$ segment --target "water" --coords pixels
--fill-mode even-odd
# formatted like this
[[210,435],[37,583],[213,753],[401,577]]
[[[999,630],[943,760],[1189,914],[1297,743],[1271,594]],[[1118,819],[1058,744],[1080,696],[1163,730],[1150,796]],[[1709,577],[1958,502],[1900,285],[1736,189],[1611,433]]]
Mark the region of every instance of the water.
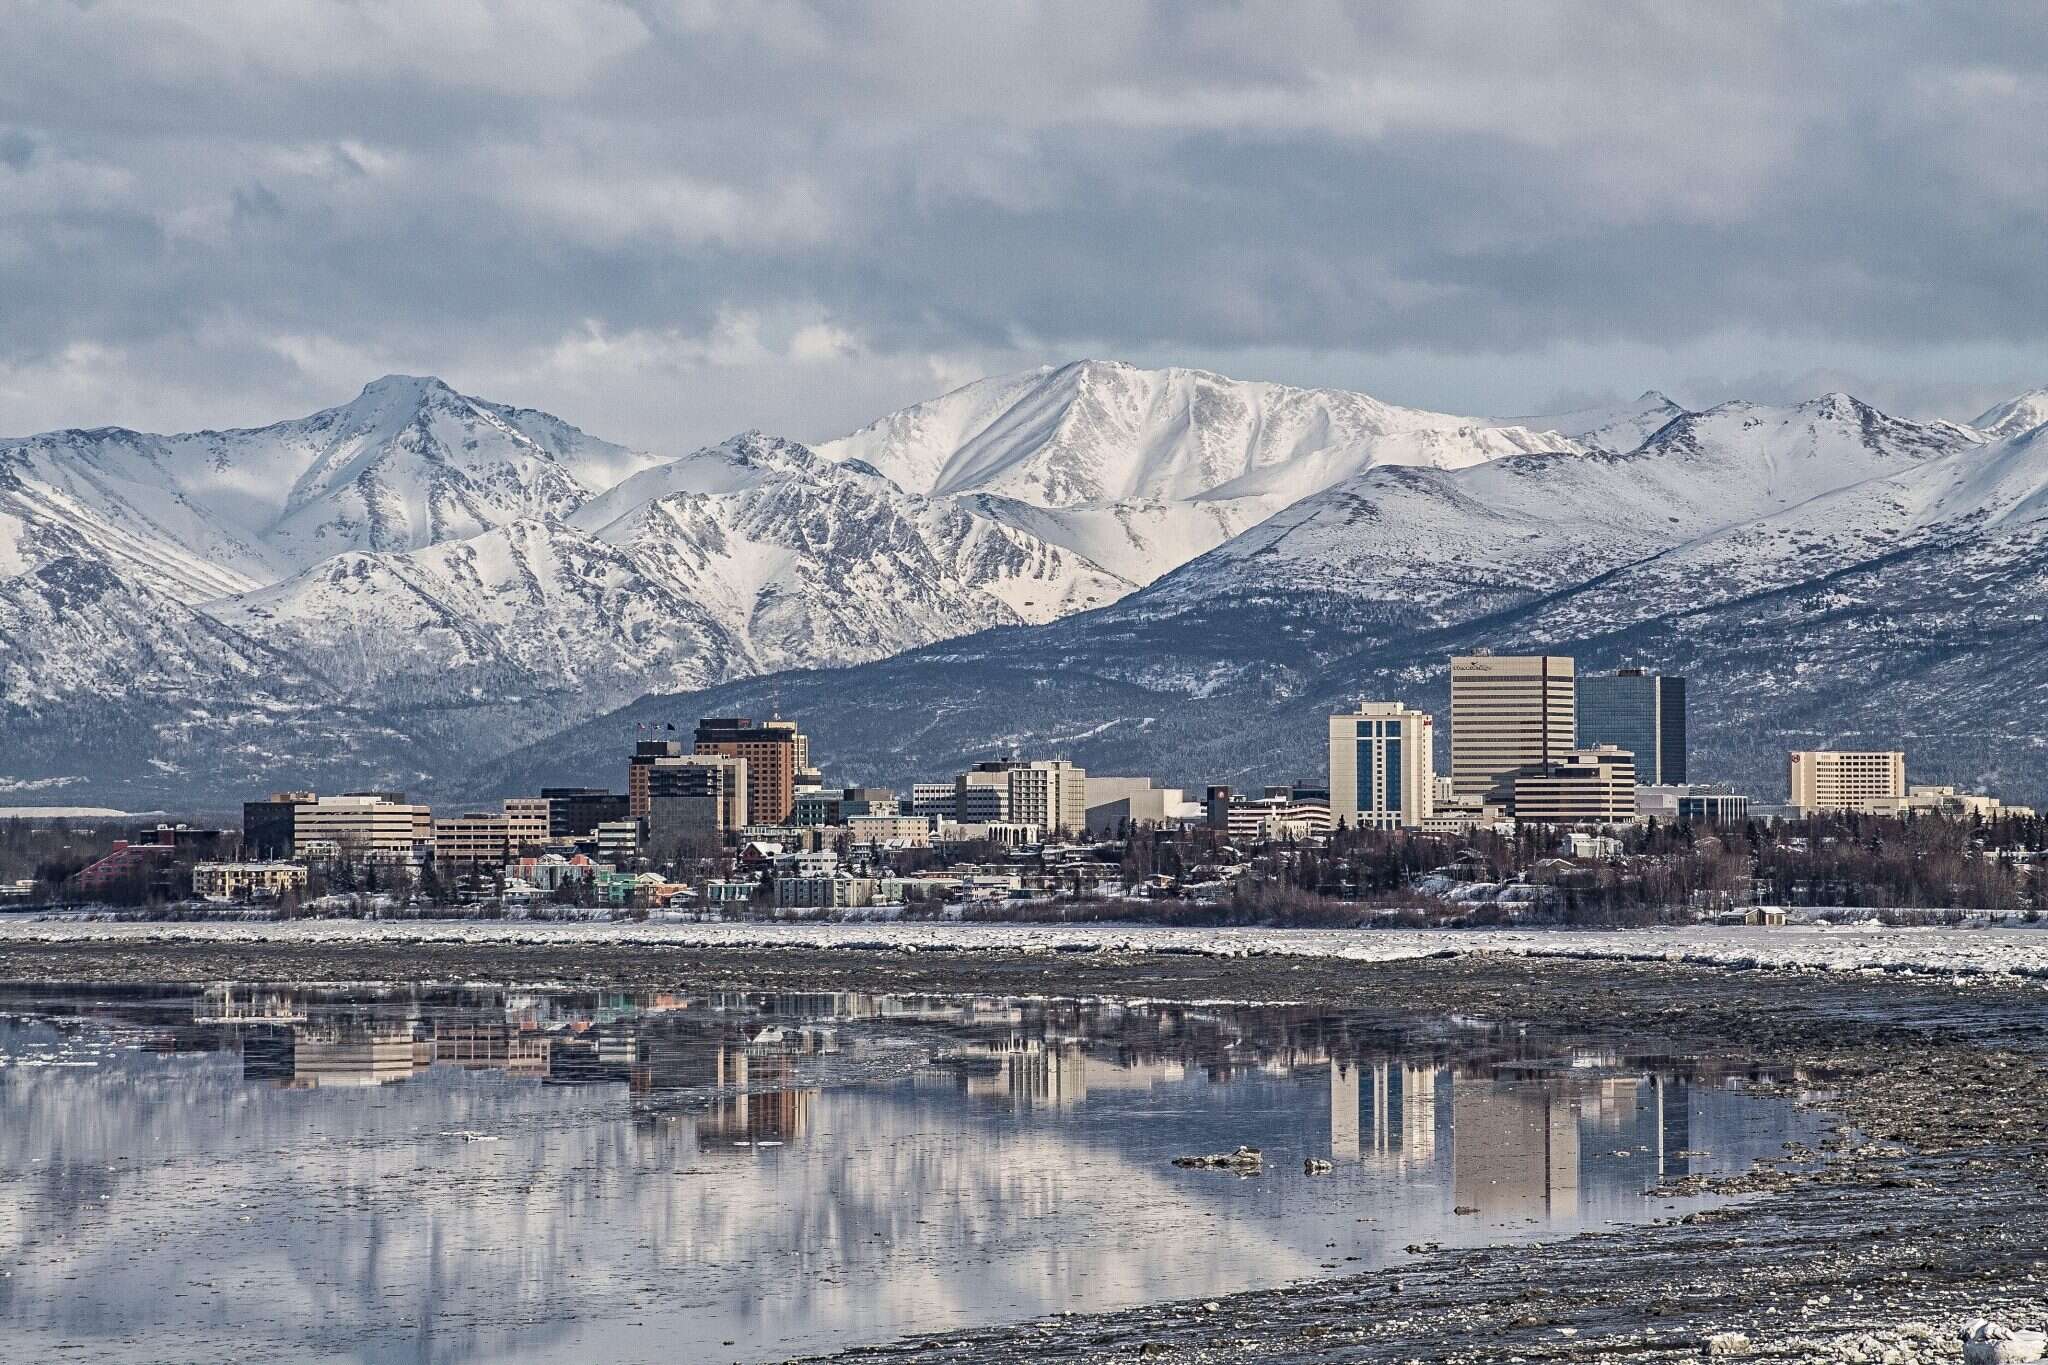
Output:
[[[1267,1007],[1121,1007],[1026,1000],[527,991],[164,991],[0,994],[0,1357],[25,1359],[306,1361],[769,1360],[923,1332],[1269,1286],[1401,1260],[1409,1243],[1471,1244],[1553,1236],[1700,1207],[1644,1196],[1661,1177],[1736,1169],[1818,1134],[1820,1119],[1753,1088],[1760,1075],[1729,1063],[1631,1054],[1624,1045],[1533,1037],[1486,1024]],[[1173,1156],[1226,1150],[1259,1145],[1267,1165],[1257,1177],[1173,1168]],[[1332,1159],[1330,1175],[1304,1176],[1306,1157]]]

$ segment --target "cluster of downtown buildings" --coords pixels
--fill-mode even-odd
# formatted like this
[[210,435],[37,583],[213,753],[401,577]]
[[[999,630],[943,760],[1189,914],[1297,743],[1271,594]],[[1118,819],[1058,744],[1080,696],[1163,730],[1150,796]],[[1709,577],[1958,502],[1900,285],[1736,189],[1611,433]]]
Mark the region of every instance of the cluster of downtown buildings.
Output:
[[[1205,828],[1229,839],[1321,838],[1336,830],[1449,833],[1532,824],[1597,834],[1648,819],[1714,824],[1827,813],[1993,815],[2032,812],[1948,787],[1908,786],[1903,752],[1792,751],[1788,756],[1789,803],[1764,807],[1729,789],[1689,781],[1686,679],[1633,668],[1581,677],[1571,657],[1474,654],[1450,659],[1449,773],[1437,771],[1437,718],[1398,701],[1363,701],[1328,718],[1328,762],[1323,779],[1247,792],[1215,784],[1194,801],[1145,777],[1095,775],[1063,758],[977,762],[945,781],[914,783],[907,798],[891,788],[826,786],[795,720],[705,717],[684,740],[672,724],[643,725],[625,761],[624,790],[567,786],[504,800],[498,808],[441,815],[398,792],[280,792],[244,805],[239,857],[224,860],[232,832],[164,826],[83,870],[76,889],[99,895],[182,858],[193,864],[192,893],[215,900],[275,899],[306,892],[312,868],[384,865],[415,884],[429,868],[498,900],[560,899],[565,890],[596,906],[755,903],[770,888],[778,908],[833,908],[929,898],[1000,897],[1044,889],[1048,847],[1140,829]],[[946,875],[889,877],[885,851],[976,846],[1010,858]],[[720,875],[693,887],[669,881],[660,870],[694,861],[719,865]],[[1016,872],[1017,850],[1036,851],[1037,882]]]
[[1330,815],[1334,824],[1355,829],[1415,829],[1450,832],[1501,822],[1592,829],[1625,825],[1652,818],[1711,824],[1738,823],[1754,815],[1812,816],[1826,813],[2019,815],[2033,812],[1944,786],[1908,786],[1903,751],[1800,750],[1788,752],[1789,801],[1782,807],[1753,806],[1749,797],[1726,788],[1689,782],[1686,679],[1628,667],[1611,674],[1580,676],[1569,655],[1503,656],[1476,654],[1450,659],[1450,773],[1436,772],[1435,717],[1399,702],[1365,702],[1329,718]]

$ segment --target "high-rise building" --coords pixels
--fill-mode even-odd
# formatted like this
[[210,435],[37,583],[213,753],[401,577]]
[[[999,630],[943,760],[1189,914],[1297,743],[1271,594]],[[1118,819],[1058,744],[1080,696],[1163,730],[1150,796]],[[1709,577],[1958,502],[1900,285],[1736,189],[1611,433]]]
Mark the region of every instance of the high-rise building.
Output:
[[958,776],[955,781],[953,818],[962,823],[1016,823],[1036,826],[1046,837],[1062,831],[1076,836],[1087,830],[1087,773],[1067,760],[1039,760],[1028,762],[1008,760],[978,763]]
[[723,835],[746,824],[750,793],[750,771],[746,760],[721,754],[694,754],[659,757],[646,769],[649,815],[645,818],[651,842],[660,849],[673,837],[687,833]]
[[778,825],[786,822],[792,814],[798,773],[810,770],[808,740],[798,730],[795,722],[777,717],[758,722],[748,717],[713,717],[700,720],[694,735],[694,752],[701,755],[722,755],[747,761],[748,825]]
[[1633,823],[1638,817],[1633,755],[1613,745],[1565,752],[1546,761],[1521,767],[1504,776],[1486,801],[1499,801],[1516,821],[1544,824],[1569,825],[1583,824],[1606,825]]
[[[665,757],[678,757],[687,751],[679,740],[640,740],[629,758],[628,772],[626,817],[644,820],[648,814],[648,770],[657,759]],[[619,817],[608,816],[607,820]]]
[[1640,668],[1624,668],[1613,674],[1581,675],[1575,679],[1576,744],[1581,748],[1612,744],[1635,754],[1638,782],[1648,785],[1681,785],[1687,782],[1686,694],[1684,677],[1650,674]]
[[1350,829],[1419,828],[1433,813],[1435,792],[1433,717],[1397,702],[1361,702],[1355,711],[1337,713],[1329,718],[1329,805],[1331,821]]
[[1039,760],[1013,767],[1009,774],[1008,820],[1037,826],[1047,834],[1064,833],[1077,836],[1085,832],[1087,823],[1086,771],[1065,760]]
[[1548,763],[1575,747],[1574,659],[1566,656],[1509,656],[1477,655],[1451,658],[1451,768],[1453,796],[1458,806],[1478,806],[1503,777],[1519,768]]
[[1008,761],[978,763],[956,777],[951,818],[961,823],[1005,822],[1009,820],[1009,774],[1014,765]]
[[1898,811],[1908,795],[1903,751],[1794,751],[1789,754],[1790,804],[1803,812],[1838,811],[1885,813]]

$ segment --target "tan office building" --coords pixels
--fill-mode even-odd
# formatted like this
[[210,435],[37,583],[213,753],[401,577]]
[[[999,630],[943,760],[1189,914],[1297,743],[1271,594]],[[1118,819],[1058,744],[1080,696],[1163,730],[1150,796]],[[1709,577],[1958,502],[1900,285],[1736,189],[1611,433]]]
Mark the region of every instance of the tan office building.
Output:
[[293,834],[295,856],[332,852],[345,856],[377,855],[388,856],[408,855],[434,843],[434,820],[430,806],[406,803],[390,794],[362,793],[325,797],[295,806]]
[[469,812],[462,815],[436,819],[434,823],[434,853],[436,863],[445,866],[462,866],[472,864],[495,866],[506,862],[509,851],[508,835],[509,823],[506,815],[481,812]]
[[1509,772],[1551,762],[1575,748],[1575,664],[1570,656],[1454,656],[1451,661],[1451,771],[1453,799],[1458,806],[1475,807]]
[[1792,751],[1789,755],[1790,804],[1804,812],[1849,811],[1868,813],[1891,813],[1899,810],[1908,797],[1903,751],[1818,751]]
[[1547,762],[1522,767],[1505,776],[1495,790],[1510,816],[1520,822],[1561,825],[1616,825],[1633,823],[1637,818],[1634,755],[1616,746],[1601,746],[1591,749],[1566,751]]
[[507,829],[507,842],[512,851],[517,852],[527,848],[544,845],[549,841],[551,802],[543,797],[509,798],[502,803]]
[[1039,760],[1009,769],[1007,819],[1016,823],[1035,824],[1049,834],[1063,833],[1079,837],[1087,828],[1087,772],[1065,760]]
[[1434,717],[1396,702],[1361,702],[1354,711],[1336,713],[1329,718],[1329,819],[1332,827],[1383,829],[1422,827],[1434,810]]

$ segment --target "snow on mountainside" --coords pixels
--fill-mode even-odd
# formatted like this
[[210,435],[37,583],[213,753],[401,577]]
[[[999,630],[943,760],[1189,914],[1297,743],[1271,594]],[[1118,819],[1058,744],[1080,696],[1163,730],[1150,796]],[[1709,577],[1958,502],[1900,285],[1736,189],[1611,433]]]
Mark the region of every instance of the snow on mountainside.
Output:
[[393,375],[373,381],[350,403],[268,427],[160,436],[111,428],[54,432],[0,444],[0,572],[69,552],[99,558],[149,586],[191,604],[253,589],[342,550],[404,550],[467,536],[526,517],[564,517],[591,494],[659,459],[598,440],[553,417],[463,397],[435,379]]
[[[1971,425],[1901,422],[1841,394],[1786,409],[1735,403],[1689,413],[1652,392],[1634,404],[1497,423],[1417,412],[1353,395],[1090,362],[983,382],[896,414],[820,451],[753,433],[674,460],[626,450],[541,413],[461,396],[434,380],[388,376],[342,407],[271,427],[164,437],[101,428],[0,443],[0,780],[58,782],[132,806],[284,783],[417,785],[584,719],[535,764],[602,734],[609,765],[620,721],[596,716],[644,691],[741,712],[773,693],[858,777],[934,772],[990,746],[1050,747],[1187,780],[1236,777],[1298,749],[1313,760],[1321,710],[1363,688],[1432,703],[1444,653],[1466,646],[1573,648],[1592,665],[1633,660],[1688,670],[1773,724],[1878,726],[1898,697],[1958,720],[1926,751],[2029,763],[2048,735],[1993,748],[1995,696],[2024,697],[2048,668],[2028,607],[2048,585],[2048,443],[2024,395]],[[1746,764],[1784,745],[1702,712],[1702,753]]]
[[1294,585],[1394,600],[1453,616],[1485,600],[1498,606],[1594,576],[1840,489],[1977,446],[1975,434],[1954,425],[1902,423],[1843,395],[1835,394],[1785,410],[1735,402],[1675,419],[1630,453],[1515,457],[1450,471],[1379,466],[1297,504],[1157,586],[1162,600],[1195,600],[1219,591]]
[[1582,449],[1562,435],[1389,405],[1361,393],[1241,381],[1192,369],[1147,370],[1115,362],[1083,361],[980,381],[901,411],[817,449],[831,459],[866,463],[906,489],[942,497],[975,498],[977,509],[1085,555],[1125,577],[1147,582],[1299,499],[1376,463],[1456,468],[1515,453]]
[[994,625],[1039,623],[1115,600],[1134,586],[1077,555],[958,505],[909,493],[858,462],[833,463],[800,444],[750,433],[636,477],[585,506],[572,523],[634,554],[649,572],[684,590],[752,643],[756,669],[869,658]]
[[2035,388],[1995,406],[1978,416],[1970,425],[1988,437],[1999,438],[2013,436],[2048,423],[2048,388]]
[[1632,403],[1587,407],[1559,413],[1495,419],[1498,425],[1558,434],[1586,448],[1621,453],[1633,450],[1671,421],[1686,414],[1686,410],[1659,391],[1648,390]]
[[[817,739],[820,757],[853,780],[902,781],[1009,748],[1066,754],[1093,770],[1151,772],[1174,784],[1277,781],[1320,774],[1327,711],[1365,694],[1444,709],[1448,655],[1477,648],[1574,653],[1588,673],[1634,662],[1691,676],[1694,780],[1731,780],[1765,800],[1782,793],[1784,750],[1821,744],[1908,748],[1916,779],[1989,786],[2017,799],[2048,797],[2048,736],[2034,720],[2048,704],[2048,648],[2038,606],[2048,588],[2048,429],[1993,442],[1962,424],[1901,422],[1840,394],[1788,408],[1733,403],[1672,419],[1633,452],[1516,456],[1456,470],[1376,466],[1316,495],[1107,609],[1030,631],[973,637],[846,671],[734,682],[686,699],[653,698],[606,720],[613,726],[664,710],[747,710],[771,688]],[[547,769],[575,771],[591,740],[575,731],[497,763],[480,776],[511,783]],[[947,710],[964,690],[980,699],[972,710]]]
[[561,522],[522,520],[471,537],[400,553],[338,555],[275,586],[208,605],[214,616],[316,664],[324,675],[359,685],[407,678],[414,693],[448,697],[573,690],[560,707],[573,718],[653,690],[688,689],[767,669],[861,661],[989,626],[1038,622],[1115,599],[1131,587],[1074,556],[962,511],[908,494],[868,470],[826,462],[800,445],[751,433],[675,461],[640,471]]

